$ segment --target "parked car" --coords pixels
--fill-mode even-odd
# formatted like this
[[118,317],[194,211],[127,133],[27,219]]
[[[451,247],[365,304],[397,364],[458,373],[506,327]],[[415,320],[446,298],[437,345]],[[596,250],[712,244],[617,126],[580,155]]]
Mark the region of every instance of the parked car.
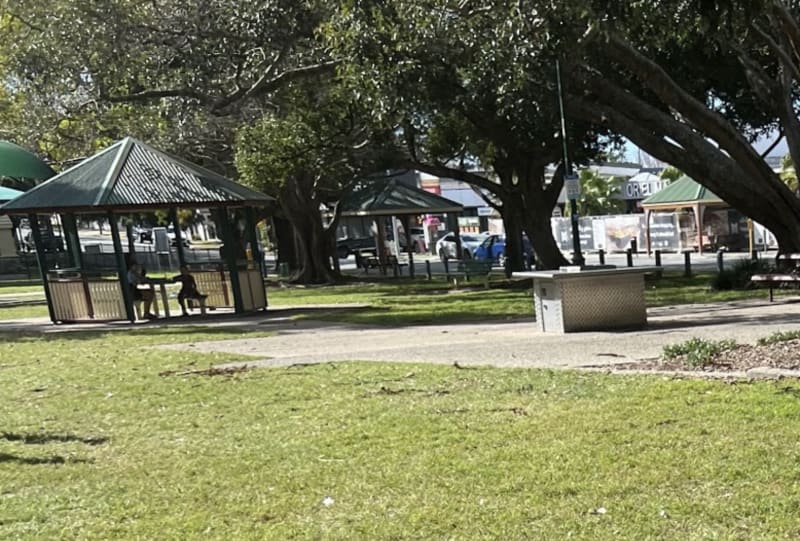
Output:
[[355,253],[358,253],[369,250],[375,252],[375,238],[371,237],[350,238],[348,237],[342,238],[337,240],[337,255],[340,259],[344,259]]
[[436,242],[436,252],[442,261],[446,259],[472,259],[474,250],[483,242],[484,238],[481,234],[465,233],[460,234],[461,246],[461,255],[456,252],[456,235],[452,232],[448,232]]
[[[505,246],[506,244],[506,238],[502,235],[492,234],[485,238],[474,250],[473,255],[476,260],[485,261],[493,261],[501,266],[505,266],[506,254]],[[523,236],[523,252],[526,260],[530,261],[532,253],[532,246],[527,236]]]
[[[44,246],[44,251],[49,253],[62,252],[65,250],[64,243],[62,237],[57,235],[42,235],[41,241]],[[30,231],[23,237],[23,249],[27,252],[32,252],[36,251],[35,243],[31,232]]]

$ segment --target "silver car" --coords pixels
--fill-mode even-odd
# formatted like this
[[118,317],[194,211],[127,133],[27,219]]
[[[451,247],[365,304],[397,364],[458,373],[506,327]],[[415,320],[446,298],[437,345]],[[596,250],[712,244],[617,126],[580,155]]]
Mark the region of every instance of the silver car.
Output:
[[461,247],[461,254],[459,255],[456,250],[456,237],[454,232],[447,232],[444,236],[439,239],[436,244],[436,252],[442,261],[446,259],[463,259],[465,260],[472,259],[474,251],[486,237],[487,235],[471,233],[460,233]]

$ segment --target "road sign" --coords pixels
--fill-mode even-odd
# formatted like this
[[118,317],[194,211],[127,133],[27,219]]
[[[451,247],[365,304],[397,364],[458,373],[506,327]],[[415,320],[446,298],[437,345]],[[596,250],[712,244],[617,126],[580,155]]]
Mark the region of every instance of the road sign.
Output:
[[566,175],[564,178],[564,183],[566,190],[566,194],[568,199],[576,199],[580,197],[581,193],[581,189],[578,175]]

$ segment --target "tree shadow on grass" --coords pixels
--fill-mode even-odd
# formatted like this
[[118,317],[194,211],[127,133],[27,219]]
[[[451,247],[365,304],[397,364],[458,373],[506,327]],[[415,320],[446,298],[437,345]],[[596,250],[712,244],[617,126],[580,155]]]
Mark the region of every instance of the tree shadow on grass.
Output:
[[0,432],[0,439],[4,439],[8,441],[37,445],[52,443],[65,443],[78,442],[93,446],[104,444],[108,441],[108,438],[100,436],[94,436],[84,437],[71,434],[48,434],[44,433],[32,434],[28,434],[5,432]]
[[46,457],[25,457],[4,453],[0,453],[0,464],[8,462],[26,465],[58,465],[70,463],[71,464],[80,464],[91,463],[91,460],[76,458],[66,458],[59,455],[54,455]]
[[30,341],[41,341],[75,340],[82,341],[101,339],[108,337],[120,332],[124,332],[126,337],[135,336],[180,336],[190,334],[200,334],[210,337],[217,335],[236,333],[253,332],[257,330],[250,326],[232,326],[216,327],[200,324],[196,325],[179,325],[143,326],[134,328],[126,327],[105,328],[96,330],[84,329],[71,330],[65,327],[61,327],[51,330],[16,330],[10,331],[0,330],[0,343],[14,343]]

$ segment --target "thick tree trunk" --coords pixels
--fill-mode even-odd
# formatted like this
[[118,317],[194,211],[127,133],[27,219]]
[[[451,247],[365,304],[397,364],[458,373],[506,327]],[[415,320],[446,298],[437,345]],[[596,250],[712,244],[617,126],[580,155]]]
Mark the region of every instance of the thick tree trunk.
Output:
[[521,203],[521,199],[513,196],[503,199],[502,216],[505,232],[505,248],[504,256],[506,260],[505,265],[505,272],[509,278],[512,272],[525,270],[522,241],[523,226],[525,210]]
[[560,191],[563,185],[563,167],[559,167],[549,185],[545,184],[544,166],[540,165],[526,169],[527,178],[522,187],[526,209],[524,225],[536,256],[538,269],[556,269],[569,263],[562,253],[553,236],[550,220]]
[[534,205],[539,205],[542,207],[529,212],[526,216],[525,228],[531,241],[537,261],[536,265],[537,269],[557,269],[561,266],[565,265],[569,265],[569,263],[562,253],[552,234],[551,219],[553,207],[545,205],[540,198],[538,203],[530,202]]
[[[510,160],[495,162],[493,167],[500,180],[500,184],[476,174],[442,166],[408,161],[405,165],[437,176],[457,179],[474,186],[488,190],[500,199],[501,205],[498,209],[503,219],[506,232],[506,252],[510,260],[508,269],[512,271],[525,269],[521,232],[525,229],[532,244],[537,260],[537,265],[545,269],[552,269],[568,264],[555,241],[550,224],[550,219],[559,192],[563,184],[563,179],[559,173],[550,185],[544,185],[544,165],[550,163],[552,156],[538,156],[534,161],[528,156],[520,156],[512,165]],[[516,183],[514,171],[518,171]]]
[[295,240],[291,222],[284,217],[274,216],[273,221],[275,240],[277,245],[276,272],[282,263],[286,263],[291,270],[297,269],[297,256],[295,248]]
[[308,194],[309,190],[303,190],[298,183],[287,183],[286,188],[281,191],[279,199],[283,210],[294,229],[297,249],[297,266],[291,278],[292,282],[305,283],[336,283],[341,281],[341,275],[332,269],[331,263],[335,255],[334,244],[331,237],[335,231],[325,229],[320,212],[320,202]]

